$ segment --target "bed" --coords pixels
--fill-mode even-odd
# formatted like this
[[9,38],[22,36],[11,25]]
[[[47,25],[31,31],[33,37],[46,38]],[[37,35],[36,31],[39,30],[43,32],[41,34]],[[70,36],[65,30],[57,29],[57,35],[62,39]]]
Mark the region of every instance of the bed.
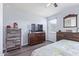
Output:
[[[75,42],[74,40],[73,37],[70,41],[70,39],[63,39],[54,43],[50,44],[46,46],[44,46],[35,50],[32,52],[32,56],[79,56],[79,40],[78,38]],[[67,38],[68,38],[68,37],[67,36]],[[73,40],[72,41],[72,39],[73,39]]]
[[[78,42],[67,40],[63,39],[65,40],[61,40],[55,43],[53,43],[43,47],[37,49],[32,52],[32,56],[79,56],[79,42]],[[70,43],[71,43],[71,44],[70,45]]]

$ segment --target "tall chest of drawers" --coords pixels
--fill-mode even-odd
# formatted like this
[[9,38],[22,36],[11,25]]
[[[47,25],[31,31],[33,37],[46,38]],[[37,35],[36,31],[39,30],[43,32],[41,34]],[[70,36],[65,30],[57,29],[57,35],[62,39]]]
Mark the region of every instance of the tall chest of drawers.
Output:
[[21,48],[21,29],[17,29],[11,28],[10,29],[6,29],[6,50],[9,51],[14,50],[20,48]]

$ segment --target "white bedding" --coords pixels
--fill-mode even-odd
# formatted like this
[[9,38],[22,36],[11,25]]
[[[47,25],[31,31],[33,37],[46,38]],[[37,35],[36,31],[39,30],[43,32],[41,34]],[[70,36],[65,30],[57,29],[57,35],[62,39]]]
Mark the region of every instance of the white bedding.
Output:
[[37,49],[32,52],[32,56],[79,56],[79,42],[72,41],[68,40],[63,40],[59,41],[55,43],[53,43],[43,47]]

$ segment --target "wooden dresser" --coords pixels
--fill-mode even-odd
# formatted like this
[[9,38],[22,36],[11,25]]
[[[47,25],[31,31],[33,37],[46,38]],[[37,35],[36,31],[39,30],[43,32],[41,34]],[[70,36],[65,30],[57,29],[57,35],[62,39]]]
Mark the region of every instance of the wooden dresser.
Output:
[[39,44],[45,41],[45,32],[32,32],[28,34],[28,44],[30,45],[34,45]]
[[79,33],[77,32],[78,33],[68,32],[57,32],[57,41],[62,40],[60,39],[65,39],[72,40],[79,41]]
[[9,51],[17,49],[21,47],[21,29],[20,29],[8,28],[10,29],[6,29],[6,51]]

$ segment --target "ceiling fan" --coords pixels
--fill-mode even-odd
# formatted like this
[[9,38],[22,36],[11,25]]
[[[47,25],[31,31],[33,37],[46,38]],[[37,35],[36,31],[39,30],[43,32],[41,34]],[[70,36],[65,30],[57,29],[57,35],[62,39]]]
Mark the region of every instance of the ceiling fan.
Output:
[[47,6],[48,7],[52,6],[57,7],[58,7],[58,4],[56,3],[48,3]]

